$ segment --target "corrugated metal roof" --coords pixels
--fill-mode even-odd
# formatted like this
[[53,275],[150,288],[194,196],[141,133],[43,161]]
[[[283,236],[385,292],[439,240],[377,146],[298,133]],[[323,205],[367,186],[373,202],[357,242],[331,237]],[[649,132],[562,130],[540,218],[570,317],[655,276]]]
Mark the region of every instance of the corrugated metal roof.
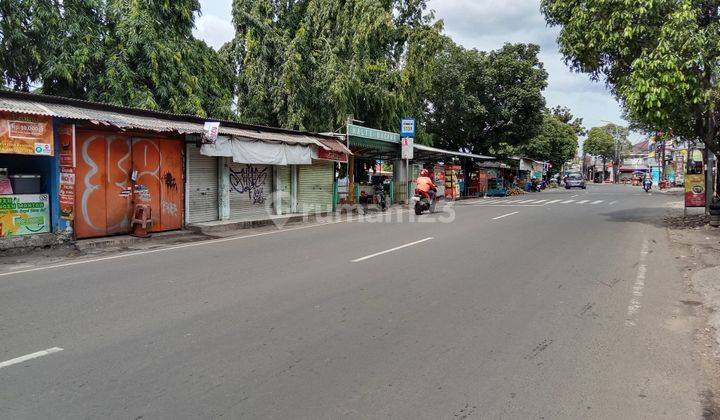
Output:
[[[0,111],[46,116],[85,121],[102,126],[110,126],[125,130],[141,130],[161,133],[200,134],[204,132],[204,119],[196,116],[172,114],[117,106],[71,99],[15,92],[0,92]],[[267,127],[247,125],[221,120],[219,134],[268,142],[280,142],[290,144],[313,145],[320,147],[334,149],[343,145],[330,147],[323,142],[332,143],[338,141],[334,138],[317,134]],[[207,121],[218,121],[208,117]]]

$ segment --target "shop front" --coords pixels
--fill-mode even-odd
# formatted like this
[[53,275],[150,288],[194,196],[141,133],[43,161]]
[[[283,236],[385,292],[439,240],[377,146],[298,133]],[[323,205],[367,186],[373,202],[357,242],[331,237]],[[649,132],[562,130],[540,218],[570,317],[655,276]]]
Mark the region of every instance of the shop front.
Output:
[[0,238],[2,242],[2,249],[8,248],[10,242],[19,243],[34,236],[51,234],[54,230],[52,197],[56,191],[55,184],[57,177],[57,160],[52,117],[8,112],[0,112]]
[[[199,154],[207,159],[218,159],[218,217],[222,220],[241,220],[296,213],[332,212],[335,180],[335,161],[347,161],[347,149],[335,139],[314,135],[265,134],[263,141],[252,137],[249,131],[245,136],[221,136],[212,144],[203,144]],[[211,188],[204,184],[214,184],[208,174],[208,181],[195,187],[201,190]]]
[[348,124],[346,128],[347,138],[347,143],[352,154],[347,165],[347,169],[338,181],[339,185],[347,185],[347,191],[344,195],[340,195],[340,204],[357,204],[366,205],[375,204],[374,191],[376,187],[383,187],[390,203],[405,202],[407,198],[405,192],[407,179],[404,175],[405,164],[400,159],[401,154],[399,134],[356,125]]
[[465,152],[460,152],[441,149],[423,145],[415,144],[413,164],[411,168],[411,191],[414,191],[414,179],[418,176],[421,169],[427,169],[438,188],[438,195],[448,201],[456,200],[468,196],[476,196],[487,191],[486,173],[477,170],[477,166],[488,160],[493,160],[493,157]]
[[75,126],[75,145],[77,152],[75,174],[75,211],[74,223],[76,238],[81,239],[131,233],[135,207],[142,204],[150,208],[149,217],[152,221],[149,232],[157,232],[181,229],[183,224],[184,193],[183,144],[180,139],[141,137],[115,131],[104,131]]

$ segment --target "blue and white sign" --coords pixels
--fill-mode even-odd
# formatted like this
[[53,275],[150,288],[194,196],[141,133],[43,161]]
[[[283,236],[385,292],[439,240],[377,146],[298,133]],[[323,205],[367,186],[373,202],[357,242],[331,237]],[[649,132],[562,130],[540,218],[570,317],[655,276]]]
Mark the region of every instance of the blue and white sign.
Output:
[[412,118],[402,118],[401,121],[401,126],[400,133],[402,138],[409,137],[415,137],[416,131],[416,120]]

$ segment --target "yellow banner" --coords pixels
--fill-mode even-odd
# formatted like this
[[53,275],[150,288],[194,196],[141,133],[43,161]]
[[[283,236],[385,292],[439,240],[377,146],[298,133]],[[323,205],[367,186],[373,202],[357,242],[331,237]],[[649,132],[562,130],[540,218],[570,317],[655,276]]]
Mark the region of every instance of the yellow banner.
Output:
[[54,151],[52,121],[51,117],[9,113],[0,113],[0,153],[9,154],[16,154],[46,156],[54,156]]

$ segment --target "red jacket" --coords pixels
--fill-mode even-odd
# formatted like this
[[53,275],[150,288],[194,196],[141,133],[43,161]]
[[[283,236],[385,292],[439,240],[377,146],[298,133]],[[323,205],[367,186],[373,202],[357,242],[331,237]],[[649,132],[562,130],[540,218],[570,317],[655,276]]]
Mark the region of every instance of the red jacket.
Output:
[[417,189],[426,193],[430,191],[432,189],[436,189],[437,187],[429,177],[419,177],[416,182],[416,187]]

